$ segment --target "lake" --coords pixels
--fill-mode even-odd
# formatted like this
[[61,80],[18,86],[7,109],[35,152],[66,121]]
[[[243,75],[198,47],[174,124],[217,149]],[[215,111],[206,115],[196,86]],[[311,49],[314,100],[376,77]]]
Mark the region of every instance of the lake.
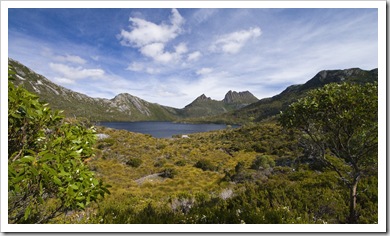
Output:
[[[160,138],[170,138],[174,135],[183,134],[189,134],[194,133],[205,132],[214,130],[218,130],[227,128],[227,125],[223,124],[188,124],[184,123],[162,122],[150,122],[144,121],[146,122],[100,122],[99,125],[111,128],[118,129],[123,129],[128,131],[152,135],[153,137]],[[233,125],[230,127],[235,128],[240,126]]]

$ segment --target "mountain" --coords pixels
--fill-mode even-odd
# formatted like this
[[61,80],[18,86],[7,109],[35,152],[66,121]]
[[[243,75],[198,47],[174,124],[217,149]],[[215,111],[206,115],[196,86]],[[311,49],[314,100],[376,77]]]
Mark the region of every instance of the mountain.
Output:
[[304,96],[310,90],[322,87],[327,84],[332,83],[348,82],[361,83],[373,82],[378,80],[378,69],[368,70],[364,70],[357,68],[350,68],[352,69],[336,70],[322,70],[304,84],[298,85],[292,85],[286,88],[284,91],[277,95],[270,98],[265,98],[240,109],[224,114],[210,118],[210,121],[227,122],[225,121],[240,123],[250,121],[250,120],[259,121],[278,114],[289,106],[293,102]]
[[178,109],[148,102],[142,99],[127,93],[121,93],[111,99],[95,98],[67,89],[52,82],[43,76],[38,74],[15,60],[9,58],[9,64],[12,65],[16,72],[14,84],[23,86],[29,91],[39,96],[41,101],[49,103],[53,109],[63,110],[65,115],[69,117],[85,117],[93,121],[169,121],[180,120],[184,118],[202,117],[222,114],[245,106],[259,100],[248,91],[240,92],[229,91],[222,101],[217,101],[205,96],[204,94],[195,99],[193,102],[182,109]]
[[202,117],[213,116],[221,114],[241,108],[246,106],[259,100],[252,94],[248,91],[240,92],[231,91],[231,89],[225,96],[223,100],[219,101],[218,100],[214,100],[204,94],[198,97],[191,103],[183,108],[180,112],[181,116],[185,118],[197,118]]
[[43,76],[36,73],[15,60],[9,59],[9,64],[14,67],[16,74],[14,84],[21,85],[31,92],[38,95],[41,101],[46,102],[54,109],[64,110],[64,114],[69,117],[86,117],[93,121],[126,121],[149,120],[175,120],[177,117],[177,109],[148,102],[137,97],[127,94],[120,94],[112,99],[92,98],[84,94],[78,93],[55,84]]
[[363,70],[358,68],[354,68],[342,70],[322,70],[304,84],[289,86],[281,93],[272,97],[259,100],[252,94],[247,91],[241,92],[229,91],[221,101],[211,99],[203,94],[182,109],[178,109],[148,102],[142,99],[127,93],[119,94],[112,99],[92,98],[83,94],[75,92],[53,83],[41,75],[37,74],[15,60],[9,59],[9,64],[16,69],[15,84],[24,86],[26,89],[38,95],[43,102],[48,102],[53,109],[63,110],[66,116],[86,117],[93,121],[178,121],[232,123],[244,123],[250,121],[259,121],[278,114],[292,103],[305,95],[307,91],[324,86],[329,83],[349,82],[362,83],[372,82],[378,80],[378,69],[368,70]]
[[232,91],[230,90],[225,96],[223,100],[224,103],[227,104],[234,104],[241,107],[245,107],[245,106],[258,101],[258,99],[251,93],[249,91],[239,92]]

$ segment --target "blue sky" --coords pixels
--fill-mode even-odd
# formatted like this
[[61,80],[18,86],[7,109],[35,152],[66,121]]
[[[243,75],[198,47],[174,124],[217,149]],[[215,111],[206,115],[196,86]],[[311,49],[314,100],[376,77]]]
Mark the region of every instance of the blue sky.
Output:
[[25,9],[9,9],[8,35],[9,39],[9,57],[17,60],[56,83],[73,90],[94,97],[112,98],[119,93],[127,92],[150,102],[181,108],[188,104],[203,93],[214,99],[221,100],[228,90],[243,91],[248,90],[259,98],[270,97],[282,91],[291,84],[304,83],[322,69],[343,69],[357,67],[364,69],[378,68],[378,16],[377,9],[339,9],[335,8],[301,9],[220,9],[216,8],[194,9]]

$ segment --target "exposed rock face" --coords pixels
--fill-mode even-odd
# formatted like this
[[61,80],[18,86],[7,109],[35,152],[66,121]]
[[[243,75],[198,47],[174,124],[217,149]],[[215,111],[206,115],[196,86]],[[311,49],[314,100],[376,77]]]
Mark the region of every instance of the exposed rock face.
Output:
[[217,115],[238,109],[246,106],[259,100],[252,94],[248,91],[240,92],[230,91],[226,94],[224,99],[220,101],[212,99],[203,94],[197,98],[191,103],[184,108],[180,113],[185,117],[197,117],[212,116]]
[[111,99],[95,98],[67,89],[52,82],[41,75],[37,74],[28,68],[16,61],[9,59],[9,64],[13,66],[17,72],[14,84],[23,86],[29,91],[38,95],[42,101],[48,102],[53,109],[64,110],[65,115],[71,117],[85,117],[93,121],[144,121],[148,120],[169,121],[182,118],[207,116],[220,114],[240,108],[258,100],[249,91],[239,92],[229,91],[222,101],[217,101],[210,98],[203,94],[197,98],[183,109],[179,109],[168,107],[153,103],[150,103],[142,99],[127,93],[121,93]]
[[217,119],[222,116],[226,120],[254,118],[256,120],[260,120],[277,114],[294,101],[303,96],[308,90],[321,87],[326,84],[334,82],[338,83],[343,81],[361,83],[372,82],[378,80],[378,69],[374,69],[369,71],[356,68],[341,70],[324,70],[319,72],[311,79],[304,84],[298,85],[292,85],[287,88],[281,93],[270,98],[266,98],[259,100],[248,91],[239,92],[229,91],[221,101],[214,100],[204,94],[201,95],[183,109],[178,109],[164,106],[146,101],[127,93],[119,94],[112,99],[93,98],[83,94],[75,92],[54,83],[14,60],[9,59],[9,64],[13,66],[16,72],[14,79],[14,84],[23,86],[31,92],[37,94],[42,102],[48,102],[53,109],[64,110],[64,114],[69,117],[86,117],[93,121],[170,121],[183,118],[191,118],[213,116]]
[[195,99],[194,102],[208,101],[213,100],[209,97],[208,97],[204,94],[202,94],[202,95]]
[[127,112],[130,116],[131,114],[131,110],[135,108],[138,111],[147,116],[151,116],[151,112],[148,107],[148,102],[145,101],[139,98],[134,96],[127,93],[121,93],[114,97],[114,98],[110,100],[118,107],[120,111],[125,112]]
[[229,104],[233,103],[250,104],[254,102],[258,101],[258,100],[253,94],[248,91],[240,92],[232,91],[230,90],[225,96],[225,97],[223,100],[224,103],[228,103]]
[[177,115],[177,109],[172,108],[150,103],[132,95],[128,94],[118,94],[114,99],[93,98],[83,94],[67,89],[52,82],[43,76],[36,73],[15,60],[9,59],[9,64],[13,66],[16,72],[14,84],[23,86],[31,92],[37,94],[43,102],[48,102],[53,109],[64,110],[65,116],[76,117],[86,117],[93,121],[125,121],[148,120],[174,120]]

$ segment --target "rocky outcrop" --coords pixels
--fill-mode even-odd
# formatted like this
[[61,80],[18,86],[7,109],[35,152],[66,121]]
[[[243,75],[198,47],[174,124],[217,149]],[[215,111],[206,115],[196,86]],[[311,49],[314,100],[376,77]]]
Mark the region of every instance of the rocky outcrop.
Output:
[[237,103],[246,104],[250,104],[258,101],[258,100],[253,94],[248,91],[240,92],[232,91],[230,90],[225,96],[223,100],[221,100],[225,103],[232,104],[239,104]]

